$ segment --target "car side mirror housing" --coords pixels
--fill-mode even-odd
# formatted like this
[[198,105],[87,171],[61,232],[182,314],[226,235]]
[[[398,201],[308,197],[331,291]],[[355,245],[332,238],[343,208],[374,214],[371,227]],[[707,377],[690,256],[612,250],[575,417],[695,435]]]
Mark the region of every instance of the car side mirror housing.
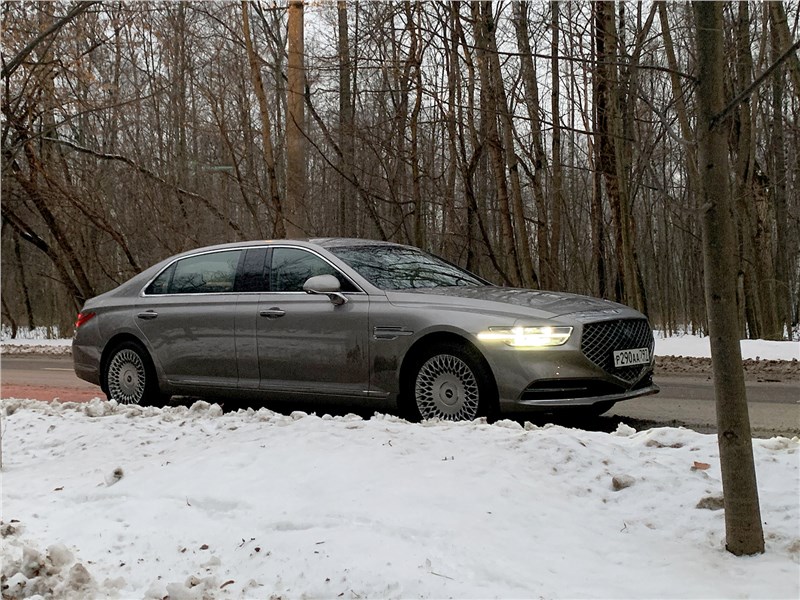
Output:
[[345,304],[349,301],[341,292],[341,285],[339,281],[335,276],[326,274],[327,275],[319,275],[310,277],[303,285],[303,290],[309,294],[323,294],[327,295],[332,303],[338,306]]

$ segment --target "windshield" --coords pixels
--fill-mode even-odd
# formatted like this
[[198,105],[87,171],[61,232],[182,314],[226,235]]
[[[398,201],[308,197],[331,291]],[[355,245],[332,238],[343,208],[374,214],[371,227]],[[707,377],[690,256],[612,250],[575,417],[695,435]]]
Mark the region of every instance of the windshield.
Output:
[[486,283],[468,272],[437,257],[409,247],[376,245],[371,246],[336,247],[328,248],[331,252],[345,262],[376,287],[385,290],[391,290],[438,287],[443,286],[482,286]]

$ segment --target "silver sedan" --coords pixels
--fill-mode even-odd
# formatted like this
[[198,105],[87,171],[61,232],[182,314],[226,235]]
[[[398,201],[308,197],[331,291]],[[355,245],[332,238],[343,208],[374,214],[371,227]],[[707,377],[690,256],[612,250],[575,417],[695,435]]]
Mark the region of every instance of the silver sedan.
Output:
[[121,403],[163,404],[173,395],[254,398],[324,398],[363,402],[396,400],[402,413],[411,418],[466,420],[529,408],[579,407],[600,414],[618,401],[658,392],[652,381],[654,340],[650,326],[643,314],[611,301],[564,293],[496,287],[469,272],[414,247],[375,241],[330,238],[305,241],[279,240],[220,245],[194,250],[166,259],[113,290],[87,301],[78,317],[73,345],[74,368],[78,376],[101,386],[109,398]]

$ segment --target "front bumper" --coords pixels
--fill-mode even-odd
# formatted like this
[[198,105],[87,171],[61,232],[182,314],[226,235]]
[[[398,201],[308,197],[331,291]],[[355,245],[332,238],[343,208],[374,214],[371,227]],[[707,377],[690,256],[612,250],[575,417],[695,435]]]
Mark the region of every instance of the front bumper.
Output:
[[626,391],[595,396],[585,396],[550,398],[522,398],[515,403],[517,406],[538,407],[546,408],[548,407],[589,406],[602,403],[613,403],[634,398],[655,394],[660,391],[657,385],[651,383],[644,387],[639,387]]
[[652,381],[653,363],[644,366],[636,379],[628,381],[605,370],[588,359],[581,351],[579,346],[569,344],[564,346],[533,351],[523,351],[499,345],[484,346],[482,350],[494,374],[501,411],[527,408],[549,408],[592,405],[602,403],[612,403],[658,393],[659,389]]

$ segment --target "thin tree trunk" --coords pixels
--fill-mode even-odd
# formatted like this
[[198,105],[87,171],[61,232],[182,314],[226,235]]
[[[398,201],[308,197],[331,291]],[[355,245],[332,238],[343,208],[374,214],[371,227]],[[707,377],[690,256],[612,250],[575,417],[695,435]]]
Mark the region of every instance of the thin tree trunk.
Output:
[[505,159],[497,121],[497,112],[498,102],[495,96],[497,90],[493,82],[489,55],[491,51],[488,35],[493,29],[492,11],[493,3],[473,1],[471,5],[473,18],[475,23],[475,32],[481,88],[480,94],[481,102],[482,125],[486,127],[486,137],[497,194],[500,222],[500,241],[504,259],[505,271],[511,279],[511,285],[518,286],[522,283],[522,274],[518,258],[513,227],[511,207],[505,170]]
[[[501,68],[494,27],[485,32],[487,38],[491,80],[494,90],[495,111],[499,114],[503,148],[510,183],[511,205],[514,223],[514,231],[521,278],[520,283],[526,288],[539,287],[539,280],[533,265],[519,173],[519,165],[514,143],[514,126],[508,103]],[[484,5],[487,18],[492,18],[492,4],[488,3]]]
[[[414,244],[420,247],[425,247],[425,220],[424,216],[425,208],[420,187],[419,150],[419,117],[422,105],[422,71],[421,66],[423,54],[423,47],[420,41],[419,23],[414,23],[414,11],[420,8],[422,4],[408,1],[404,4],[410,37],[409,60],[414,74],[413,79],[416,89],[414,103],[410,116],[410,156],[412,183],[412,201],[414,209],[413,222],[413,238]],[[422,17],[417,13],[418,20]]]
[[288,10],[288,64],[287,68],[288,94],[286,128],[287,162],[286,197],[285,225],[287,237],[305,237],[308,233],[306,198],[306,172],[305,111],[304,20],[304,0],[290,0]]
[[699,171],[702,175],[701,184],[705,285],[715,386],[718,438],[725,509],[726,547],[734,555],[750,555],[764,552],[764,546],[749,419],[736,316],[734,207],[729,191],[729,170],[725,129],[721,124],[712,128],[715,117],[725,108],[724,85],[723,4],[711,2],[694,2],[699,79],[697,93]]
[[532,142],[534,159],[531,183],[537,211],[536,230],[538,269],[540,284],[543,288],[553,288],[553,282],[558,280],[557,269],[557,250],[555,260],[551,260],[550,254],[548,226],[549,214],[545,197],[544,184],[548,164],[543,142],[541,129],[539,89],[530,46],[528,12],[528,3],[515,0],[512,4],[517,43],[520,55],[520,68],[524,91],[525,106],[530,122],[530,133]]
[[33,330],[36,326],[32,307],[27,279],[25,275],[25,267],[22,259],[19,235],[17,231],[13,231],[14,249],[14,253],[17,265],[17,271],[19,283],[23,298],[29,329]]
[[258,60],[251,37],[248,10],[249,2],[242,0],[243,33],[250,69],[251,80],[259,105],[259,112],[262,123],[262,150],[268,177],[270,195],[274,214],[273,231],[274,237],[281,238],[287,234],[284,224],[284,217],[283,204],[278,184],[272,139],[272,125]]
[[561,234],[561,218],[563,203],[563,182],[561,148],[561,123],[560,119],[561,111],[560,107],[561,99],[560,93],[559,52],[560,25],[559,21],[560,17],[559,0],[552,0],[551,5],[551,30],[552,34],[551,47],[551,71],[552,81],[551,106],[553,127],[552,132],[552,175],[550,211],[552,215],[551,233],[549,247],[551,255],[549,265],[549,271],[550,287],[558,282],[558,274],[555,266],[558,260]]
[[347,10],[347,0],[338,0],[337,5],[338,28],[339,76],[339,143],[342,153],[339,163],[340,172],[339,199],[339,234],[344,237],[355,235],[357,222],[354,200],[357,192],[353,184],[354,146],[354,128],[353,109],[351,89],[351,65]]
[[[777,39],[773,41],[773,45],[777,43],[778,45],[773,54],[773,61],[777,61],[778,57],[782,55],[792,44],[792,35],[789,29],[787,19],[784,2],[780,0],[769,0],[769,4],[771,28],[774,29],[774,34]],[[787,59],[789,72],[791,76],[795,90],[800,92],[800,57],[796,51]]]
[[[772,183],[771,190],[775,213],[777,242],[775,260],[776,302],[779,313],[778,323],[782,325],[780,335],[786,335],[787,340],[792,340],[791,291],[787,256],[789,239],[788,228],[789,219],[787,205],[787,171],[786,166],[783,106],[784,102],[784,94],[783,67],[779,67],[772,80],[772,142],[771,147]],[[783,7],[781,2],[770,2],[770,24],[772,61],[775,61],[783,53],[785,42],[781,33],[785,25],[785,12],[782,16]],[[794,85],[800,92],[800,77]],[[783,24],[778,20],[783,16]]]
[[[596,272],[596,283],[595,294],[604,298],[608,297],[609,293],[606,268],[605,245],[605,227],[603,197],[602,192],[603,136],[603,121],[605,117],[605,102],[607,82],[604,77],[597,75],[592,78],[592,99],[593,131],[594,129],[591,210],[592,249]],[[592,48],[594,61],[598,69],[605,52],[605,41],[600,23],[603,17],[600,2],[593,2],[592,7],[592,31],[594,43]]]

